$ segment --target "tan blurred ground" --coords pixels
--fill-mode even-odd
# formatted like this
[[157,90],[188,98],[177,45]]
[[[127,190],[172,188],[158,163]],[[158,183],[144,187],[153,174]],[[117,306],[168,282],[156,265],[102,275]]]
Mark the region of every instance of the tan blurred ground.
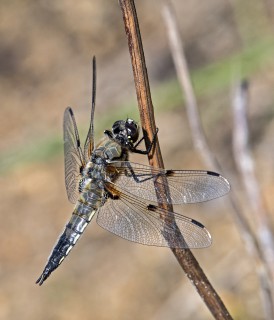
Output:
[[[69,1],[15,0],[0,2],[0,92],[1,98],[0,115],[0,151],[2,159],[7,159],[5,171],[0,177],[1,186],[0,207],[1,220],[0,229],[0,320],[75,319],[117,320],[138,319],[211,319],[211,316],[193,287],[187,280],[168,249],[147,247],[128,242],[106,232],[92,222],[77,246],[62,265],[40,289],[35,283],[58,236],[71,214],[73,206],[67,201],[64,184],[62,150],[45,159],[33,161],[25,155],[21,159],[22,151],[30,149],[39,156],[48,138],[57,136],[62,149],[61,136],[63,111],[67,105],[73,106],[79,123],[87,127],[91,94],[91,58],[96,53],[98,65],[98,82],[96,118],[99,124],[100,117],[109,112],[116,114],[114,121],[120,118],[119,105],[136,98],[125,34],[118,1]],[[188,59],[192,70],[211,64],[241,50],[273,30],[272,15],[273,1],[258,1],[174,0]],[[236,319],[263,319],[258,282],[253,262],[246,252],[225,199],[220,199],[208,203],[175,209],[199,220],[207,226],[213,237],[213,246],[194,252],[211,281]],[[270,61],[251,76],[250,117],[252,148],[256,162],[256,170],[264,199],[270,214],[274,213],[274,162],[273,61]],[[202,117],[212,148],[221,162],[248,215],[248,211],[231,155],[231,134],[230,87],[220,92],[207,95],[199,99]],[[152,92],[162,83],[175,77],[161,12],[161,1],[136,1]],[[172,168],[198,169],[205,168],[193,149],[185,112],[182,103],[172,109],[156,111],[157,125],[160,129],[159,136],[166,166]],[[17,155],[15,164],[8,161],[11,153]],[[234,65],[227,76],[232,77]]]

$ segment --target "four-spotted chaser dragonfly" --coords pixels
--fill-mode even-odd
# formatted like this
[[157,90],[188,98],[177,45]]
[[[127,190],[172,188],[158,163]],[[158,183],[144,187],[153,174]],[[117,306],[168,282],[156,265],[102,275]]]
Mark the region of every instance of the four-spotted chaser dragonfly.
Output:
[[[137,148],[144,137],[138,141],[139,131],[137,123],[133,120],[129,119],[117,121],[112,125],[112,130],[106,130],[103,140],[94,148],[93,123],[95,104],[96,66],[94,57],[93,62],[93,86],[91,120],[87,137],[82,150],[73,111],[69,106],[65,111],[63,127],[64,133],[65,181],[68,198],[72,203],[76,203],[74,210],[70,219],[53,250],[43,271],[37,282],[40,286],[62,262],[76,243],[93,217],[97,212],[97,223],[107,230],[127,240],[147,245],[187,248],[200,248],[209,246],[211,242],[211,236],[205,227],[197,221],[174,212],[170,212],[160,207],[157,203],[170,204],[180,204],[195,203],[209,200],[220,197],[228,192],[230,188],[228,181],[220,175],[211,171],[189,170],[166,170],[127,161],[129,153],[148,154],[153,147],[156,137],[157,131],[147,150],[141,150]],[[155,189],[168,186],[169,196],[156,194]],[[178,237],[178,230],[182,233]]]

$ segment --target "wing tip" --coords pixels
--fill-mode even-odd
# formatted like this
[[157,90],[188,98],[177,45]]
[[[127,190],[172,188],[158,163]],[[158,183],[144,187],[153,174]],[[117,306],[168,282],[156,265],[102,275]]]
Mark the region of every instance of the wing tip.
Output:
[[228,193],[230,191],[231,187],[230,183],[229,183],[228,179],[227,179],[223,176],[220,174],[213,171],[207,171],[207,174],[213,176],[221,178],[225,184],[226,188],[224,191],[225,192],[224,194]]
[[203,248],[211,246],[212,242],[212,237],[210,233],[204,225],[198,221],[194,219],[191,219],[191,222],[202,229],[204,231],[205,235],[205,237],[206,241],[203,241],[203,245],[196,248]]

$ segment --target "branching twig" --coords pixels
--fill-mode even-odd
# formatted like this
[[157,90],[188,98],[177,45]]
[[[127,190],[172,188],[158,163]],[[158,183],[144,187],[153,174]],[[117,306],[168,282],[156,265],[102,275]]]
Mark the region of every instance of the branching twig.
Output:
[[[136,90],[141,121],[145,136],[147,141],[151,141],[156,130],[153,107],[150,92],[150,90],[145,61],[140,33],[138,23],[134,0],[120,0],[120,5],[122,10],[131,58],[135,83]],[[197,261],[189,249],[182,249],[174,248],[172,250],[176,258],[188,277],[195,286],[198,292],[215,318],[216,319],[232,319],[223,303],[202,270]],[[158,140],[153,154],[150,154],[149,159],[150,164],[156,167],[164,167]]]
[[[166,23],[171,50],[177,74],[182,90],[185,94],[187,113],[192,135],[193,143],[199,153],[205,164],[215,171],[224,172],[211,151],[203,130],[199,115],[198,108],[192,84],[190,78],[189,72],[184,52],[176,16],[169,0],[164,0],[163,15]],[[249,253],[253,258],[257,267],[257,271],[260,281],[261,287],[264,292],[264,296],[268,296],[269,303],[271,303],[271,287],[266,266],[264,262],[263,255],[256,238],[248,222],[242,213],[238,202],[232,190],[229,195],[229,202],[231,206],[234,217],[246,247]]]

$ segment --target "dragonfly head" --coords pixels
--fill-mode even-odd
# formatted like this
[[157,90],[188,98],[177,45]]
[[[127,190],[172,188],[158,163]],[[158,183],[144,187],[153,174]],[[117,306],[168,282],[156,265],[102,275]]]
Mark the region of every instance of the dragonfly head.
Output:
[[138,140],[139,134],[139,128],[137,123],[133,120],[128,118],[126,121],[122,120],[117,121],[113,124],[112,129],[113,137],[121,143],[121,145],[126,146],[132,145]]

